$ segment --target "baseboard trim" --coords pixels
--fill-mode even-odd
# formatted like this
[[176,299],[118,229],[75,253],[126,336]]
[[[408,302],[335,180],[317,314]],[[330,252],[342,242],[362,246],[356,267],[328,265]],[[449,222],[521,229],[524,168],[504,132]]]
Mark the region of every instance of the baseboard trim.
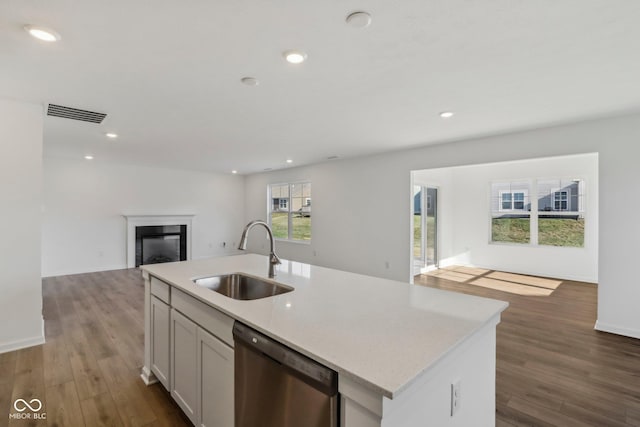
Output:
[[141,370],[141,374],[140,376],[145,384],[146,385],[148,386],[154,384],[158,382],[158,380],[154,373],[149,369],[145,366],[143,366]]
[[595,325],[593,329],[600,331],[629,337],[633,338],[640,339],[640,330],[627,328],[606,323],[598,320]]
[[44,334],[40,336],[32,337],[28,338],[0,344],[0,354],[8,352],[22,349],[34,346],[44,344],[45,340]]
[[58,277],[63,276],[82,274],[110,271],[127,269],[128,267],[123,264],[118,264],[109,266],[96,268],[88,270],[84,269],[78,270],[64,270],[53,272],[48,272],[42,275],[42,278]]

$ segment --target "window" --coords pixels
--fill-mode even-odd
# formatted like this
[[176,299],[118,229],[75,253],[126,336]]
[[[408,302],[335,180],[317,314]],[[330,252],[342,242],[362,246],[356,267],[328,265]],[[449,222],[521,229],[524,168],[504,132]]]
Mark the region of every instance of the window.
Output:
[[311,241],[311,183],[294,183],[292,184],[273,184],[269,186],[269,222],[275,238],[280,239],[299,241]]
[[511,182],[500,182],[491,184],[491,242],[516,243],[530,243],[530,206],[528,198],[531,185],[529,181],[515,181]]
[[538,245],[576,247],[584,247],[585,222],[584,217],[584,179],[541,179],[537,181],[538,193]]
[[567,210],[568,203],[568,192],[566,191],[558,191],[554,192],[554,210],[558,211]]
[[[491,183],[491,242],[576,247],[584,247],[584,181],[580,179],[534,179],[510,182]],[[537,194],[537,197],[529,198],[529,194]]]
[[529,191],[520,191],[516,192],[506,191],[500,191],[500,211],[511,211],[515,210],[524,211],[525,209],[525,201],[526,195]]

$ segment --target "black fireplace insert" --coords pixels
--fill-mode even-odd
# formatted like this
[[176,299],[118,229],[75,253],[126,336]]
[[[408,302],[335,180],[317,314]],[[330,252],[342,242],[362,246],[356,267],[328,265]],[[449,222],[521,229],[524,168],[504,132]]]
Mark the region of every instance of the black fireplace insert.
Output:
[[164,226],[138,226],[135,228],[136,232],[136,259],[135,266],[137,267],[141,265],[179,261],[183,261],[187,259],[187,246],[186,225],[166,225]]

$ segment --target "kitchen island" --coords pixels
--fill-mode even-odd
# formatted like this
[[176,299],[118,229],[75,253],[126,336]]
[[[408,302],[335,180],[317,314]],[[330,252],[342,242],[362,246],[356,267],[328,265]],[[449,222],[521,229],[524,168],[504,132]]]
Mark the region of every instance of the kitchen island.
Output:
[[[495,426],[495,329],[508,303],[284,260],[278,267],[275,280],[294,288],[293,292],[251,301],[235,300],[194,284],[195,278],[239,272],[266,278],[268,258],[262,255],[248,254],[181,262],[142,266],[145,283],[145,365],[142,369],[142,378],[148,384],[160,380],[195,424],[207,424],[202,421],[208,408],[201,402],[207,390],[202,378],[196,374],[186,382],[177,369],[186,342],[190,347],[189,333],[175,336],[175,330],[182,331],[184,316],[199,329],[193,329],[194,341],[200,333],[217,338],[214,348],[216,356],[227,361],[234,350],[230,326],[237,320],[338,372],[338,388],[341,400],[340,423],[341,427],[406,426]],[[227,371],[214,375],[220,383],[214,389],[216,393],[224,393],[223,383],[229,388],[223,408],[233,405],[232,375]],[[191,382],[198,389],[192,392],[178,389],[192,389]]]

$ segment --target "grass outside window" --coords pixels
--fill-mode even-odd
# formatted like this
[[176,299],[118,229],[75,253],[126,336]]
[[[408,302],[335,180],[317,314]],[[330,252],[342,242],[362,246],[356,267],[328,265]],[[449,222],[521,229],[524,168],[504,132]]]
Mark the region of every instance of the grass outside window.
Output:
[[584,241],[585,223],[584,219],[562,218],[539,218],[538,235],[539,245],[544,245],[568,247],[584,247]]
[[492,219],[492,242],[528,244],[530,241],[530,218],[497,217]]
[[[584,237],[585,223],[584,219],[579,219],[556,217],[551,218],[538,218],[538,244],[548,246],[571,247],[584,247]],[[530,243],[530,218],[492,218],[492,242],[526,244]]]
[[[311,216],[297,216],[293,212],[292,221],[292,236],[294,240],[309,241],[311,240]],[[284,212],[273,212],[271,215],[271,226],[274,237],[280,239],[288,239],[288,213]]]

